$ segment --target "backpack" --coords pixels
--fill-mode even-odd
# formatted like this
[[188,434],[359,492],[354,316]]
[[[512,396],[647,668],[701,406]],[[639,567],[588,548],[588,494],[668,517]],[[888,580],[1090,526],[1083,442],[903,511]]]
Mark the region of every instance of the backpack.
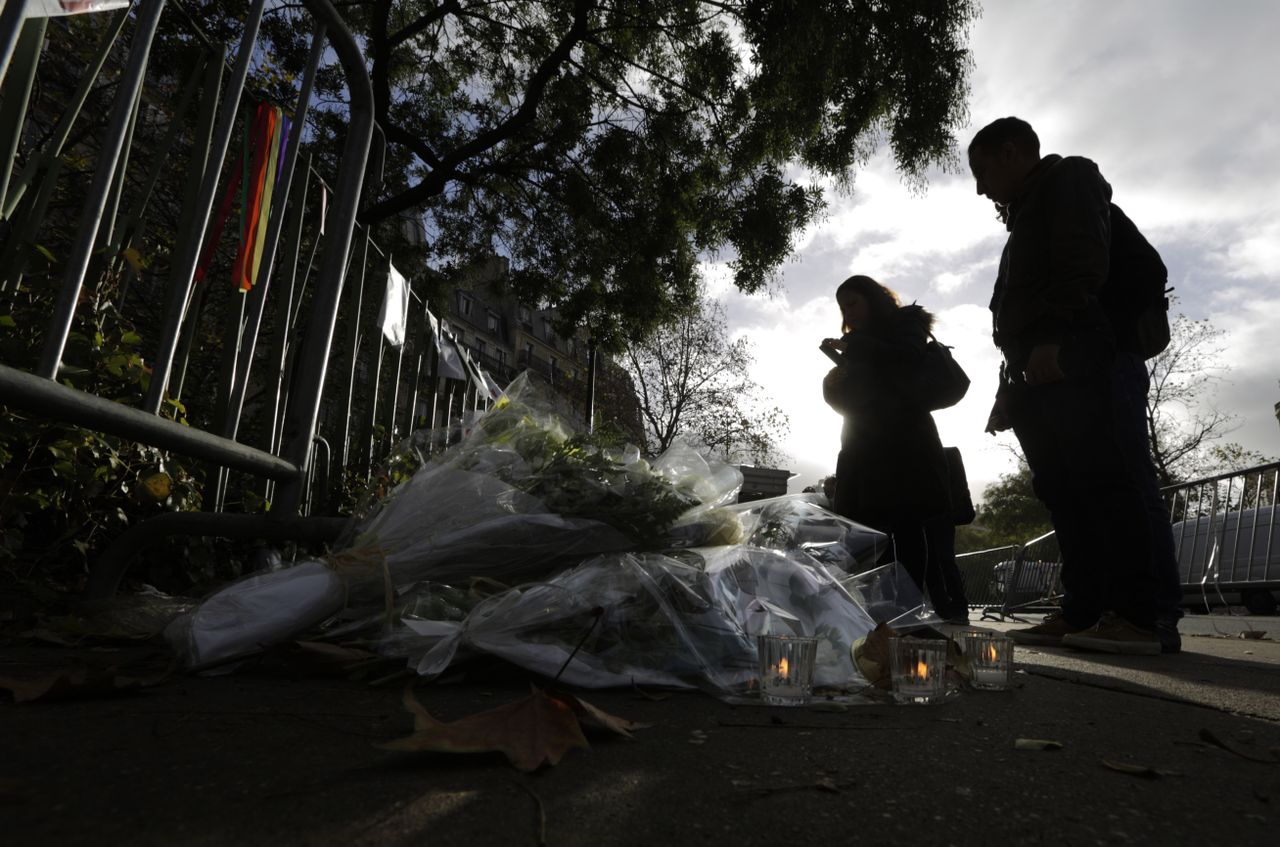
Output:
[[964,397],[971,381],[962,367],[952,356],[951,348],[941,343],[930,332],[925,351],[924,362],[916,377],[913,393],[920,405],[930,412],[954,406]]
[[1099,301],[1110,323],[1120,349],[1138,353],[1146,359],[1153,358],[1165,349],[1170,342],[1169,305],[1166,268],[1159,254],[1122,210],[1112,202],[1110,206],[1111,236],[1108,276],[1099,295]]

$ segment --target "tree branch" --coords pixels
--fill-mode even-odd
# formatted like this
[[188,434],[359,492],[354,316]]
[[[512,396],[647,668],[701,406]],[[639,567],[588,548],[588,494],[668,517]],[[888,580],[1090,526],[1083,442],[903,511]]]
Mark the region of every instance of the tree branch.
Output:
[[415,185],[398,194],[373,204],[360,215],[361,223],[368,224],[421,204],[442,192],[447,184],[456,177],[459,165],[514,136],[533,122],[547,87],[587,32],[588,17],[592,7],[590,0],[575,0],[572,24],[556,46],[531,75],[522,104],[502,121],[444,156],[426,177]]

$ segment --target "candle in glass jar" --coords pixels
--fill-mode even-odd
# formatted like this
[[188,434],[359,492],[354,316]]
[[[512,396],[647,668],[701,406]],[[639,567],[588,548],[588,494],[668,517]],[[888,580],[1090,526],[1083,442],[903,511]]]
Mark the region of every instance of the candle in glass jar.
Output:
[[901,702],[918,703],[931,703],[945,695],[945,672],[946,641],[938,639],[922,639],[906,637],[891,640],[891,678],[894,696]]
[[964,640],[964,652],[968,655],[971,675],[970,681],[974,688],[993,690],[1003,690],[1011,686],[1012,658],[1013,641],[1009,638],[984,632],[967,633]]
[[761,635],[757,638],[760,662],[761,697],[764,702],[773,705],[802,705],[811,695],[817,639],[805,637]]

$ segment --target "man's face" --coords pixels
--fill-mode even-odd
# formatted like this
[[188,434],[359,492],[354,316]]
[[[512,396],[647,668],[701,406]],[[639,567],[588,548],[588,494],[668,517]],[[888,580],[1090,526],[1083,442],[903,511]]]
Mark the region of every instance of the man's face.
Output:
[[969,155],[970,168],[975,180],[977,193],[988,198],[998,204],[1007,205],[1014,199],[1028,169],[1014,145],[1007,143],[993,149],[982,147],[971,148]]

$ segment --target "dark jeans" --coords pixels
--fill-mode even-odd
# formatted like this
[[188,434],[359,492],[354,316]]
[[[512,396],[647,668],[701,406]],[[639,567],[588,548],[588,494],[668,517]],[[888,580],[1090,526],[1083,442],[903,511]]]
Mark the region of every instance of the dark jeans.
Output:
[[885,552],[884,560],[891,561],[894,555],[912,579],[927,595],[935,611],[943,618],[955,617],[967,614],[968,606],[960,573],[955,561],[954,525],[949,515],[941,515],[927,520],[911,519],[896,520],[877,528],[892,535],[894,544]]
[[1159,484],[1151,454],[1146,405],[1149,389],[1149,375],[1144,361],[1139,354],[1122,352],[1117,354],[1112,374],[1113,397],[1117,416],[1117,433],[1128,470],[1142,498],[1150,535],[1151,574],[1153,582],[1148,589],[1154,598],[1158,616],[1164,622],[1174,623],[1182,617],[1181,603],[1182,591],[1169,508],[1160,493]]
[[1034,491],[1050,512],[1062,555],[1063,615],[1073,627],[1091,626],[1104,611],[1112,610],[1139,626],[1152,627],[1158,615],[1152,591],[1149,525],[1140,492],[1125,468],[1128,464],[1119,440],[1108,357],[1066,370],[1071,375],[1063,381],[1035,387],[1018,384],[1006,388],[1010,420],[1031,469]]

